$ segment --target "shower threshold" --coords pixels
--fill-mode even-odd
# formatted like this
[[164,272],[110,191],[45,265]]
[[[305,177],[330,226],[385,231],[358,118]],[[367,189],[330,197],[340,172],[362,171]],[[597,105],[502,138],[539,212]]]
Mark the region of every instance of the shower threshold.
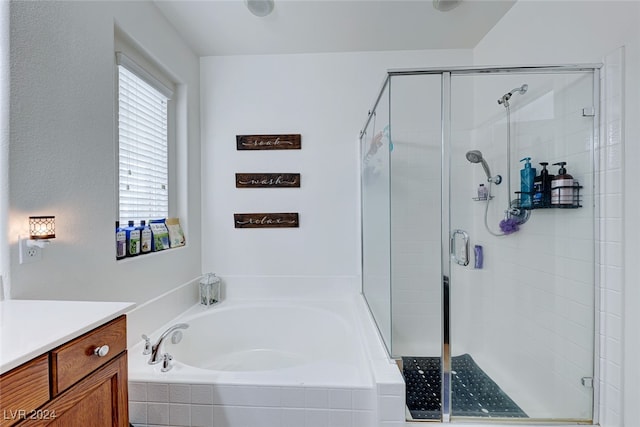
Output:
[[[452,416],[467,417],[520,418],[528,418],[525,412],[481,369],[469,354],[464,354],[452,357],[451,364],[452,368],[451,379],[452,387]],[[402,371],[406,385],[406,405],[413,421],[441,420],[441,362],[440,357],[402,357]]]

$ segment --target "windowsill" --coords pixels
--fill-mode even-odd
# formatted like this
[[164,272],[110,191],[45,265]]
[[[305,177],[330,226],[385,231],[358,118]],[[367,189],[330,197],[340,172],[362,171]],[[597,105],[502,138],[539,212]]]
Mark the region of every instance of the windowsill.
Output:
[[120,259],[114,259],[118,263],[136,260],[141,259],[145,259],[152,256],[165,254],[168,253],[173,253],[180,250],[188,247],[188,244],[185,243],[185,245],[167,249],[160,251],[146,253],[131,257],[127,257]]

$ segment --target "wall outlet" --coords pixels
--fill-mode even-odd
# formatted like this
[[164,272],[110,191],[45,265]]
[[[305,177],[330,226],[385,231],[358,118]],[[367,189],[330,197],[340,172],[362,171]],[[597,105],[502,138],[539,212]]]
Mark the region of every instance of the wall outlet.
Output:
[[34,262],[38,261],[42,259],[42,249],[35,246],[31,247],[27,245],[27,239],[19,238],[19,260],[20,264],[25,264]]

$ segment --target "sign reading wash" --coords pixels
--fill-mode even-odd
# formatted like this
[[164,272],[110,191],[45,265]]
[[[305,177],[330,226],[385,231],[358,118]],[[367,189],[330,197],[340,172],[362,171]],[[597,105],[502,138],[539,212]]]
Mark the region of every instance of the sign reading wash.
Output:
[[236,188],[300,188],[300,173],[236,173]]
[[276,150],[297,149],[301,149],[301,134],[287,134],[285,135],[236,135],[237,150]]
[[235,213],[234,218],[235,228],[299,228],[298,213]]

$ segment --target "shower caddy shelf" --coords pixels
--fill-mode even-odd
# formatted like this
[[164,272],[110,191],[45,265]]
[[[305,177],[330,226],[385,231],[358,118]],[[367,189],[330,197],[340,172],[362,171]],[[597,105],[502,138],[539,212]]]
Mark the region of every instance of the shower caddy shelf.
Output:
[[[559,193],[561,189],[566,189],[568,188],[573,190],[572,200],[571,203],[555,204],[548,205],[542,206],[522,207],[522,209],[530,210],[547,209],[576,209],[582,207],[581,200],[580,189],[583,188],[582,186],[576,183],[576,184],[569,186],[562,186],[554,187],[551,194],[553,199],[553,192],[556,191]],[[519,191],[515,192],[520,200],[522,194],[530,194],[533,198],[534,192],[528,193]]]

